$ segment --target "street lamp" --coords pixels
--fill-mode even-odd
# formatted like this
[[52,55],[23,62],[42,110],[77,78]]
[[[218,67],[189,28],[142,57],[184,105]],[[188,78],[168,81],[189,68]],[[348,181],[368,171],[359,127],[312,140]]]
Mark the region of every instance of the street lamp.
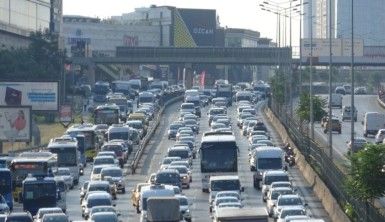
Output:
[[[354,0],[351,0],[351,110],[354,110],[354,83],[355,79],[354,72]],[[352,111],[351,114],[351,143],[354,144],[354,121],[354,111]]]

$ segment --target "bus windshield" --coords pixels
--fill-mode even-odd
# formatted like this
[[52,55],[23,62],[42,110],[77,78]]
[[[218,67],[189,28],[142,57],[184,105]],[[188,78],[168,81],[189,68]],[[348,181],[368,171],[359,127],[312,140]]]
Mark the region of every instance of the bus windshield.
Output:
[[258,169],[265,170],[269,169],[271,170],[278,169],[282,169],[282,159],[280,158],[258,158]]
[[113,132],[111,133],[110,131],[109,136],[109,140],[120,139],[125,140],[129,140],[129,133],[127,132]]
[[95,123],[98,124],[107,124],[109,125],[114,124],[118,124],[119,122],[119,111],[116,109],[97,109],[95,112]]
[[16,183],[21,185],[21,183],[25,178],[28,174],[39,175],[43,175],[47,174],[46,169],[42,163],[36,163],[30,162],[32,163],[16,163],[12,165],[12,172],[15,179],[16,177]]
[[53,196],[56,201],[56,187],[55,183],[38,183],[34,184],[24,184],[24,190],[23,199],[26,200],[36,200],[43,201],[47,200],[48,201],[52,199]]
[[77,147],[65,147],[60,148],[49,148],[49,151],[57,154],[57,163],[59,167],[77,166],[77,151],[78,153]]
[[206,143],[202,144],[201,149],[201,172],[237,172],[237,147],[235,142],[217,142],[213,143]]

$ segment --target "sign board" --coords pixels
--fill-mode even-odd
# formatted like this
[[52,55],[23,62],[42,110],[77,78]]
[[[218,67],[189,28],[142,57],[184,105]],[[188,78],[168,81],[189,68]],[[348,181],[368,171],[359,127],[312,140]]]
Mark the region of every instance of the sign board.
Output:
[[62,105],[60,106],[59,115],[60,121],[63,126],[67,127],[72,121],[72,107],[69,105]]
[[[302,57],[310,57],[312,51],[313,57],[328,57],[330,54],[329,39],[313,39],[312,41],[309,39],[301,39]],[[333,57],[344,56],[350,56],[351,50],[351,40],[347,39],[332,39],[332,53]],[[355,56],[363,56],[363,39],[356,39],[354,42],[354,48]]]
[[31,106],[0,106],[0,141],[15,142],[30,142],[31,140],[32,126],[32,122]]
[[59,97],[58,92],[58,82],[0,82],[0,106],[32,106],[32,110],[43,111],[58,111],[58,101]]

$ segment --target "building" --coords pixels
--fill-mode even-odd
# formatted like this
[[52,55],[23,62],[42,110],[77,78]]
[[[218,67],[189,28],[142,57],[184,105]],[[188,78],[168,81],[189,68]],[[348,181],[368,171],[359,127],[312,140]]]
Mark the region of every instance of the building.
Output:
[[[329,13],[329,0],[314,0],[305,5],[304,8],[305,16],[303,17],[304,25],[304,38],[310,38],[311,34],[310,32],[311,28],[310,17],[313,16],[313,38],[329,38],[329,18],[332,22],[332,35],[334,38],[345,39],[351,38],[351,1],[343,0],[332,0],[331,8],[332,14]],[[385,5],[383,0],[354,0],[354,38],[363,40],[364,46],[385,46],[385,14],[383,13],[385,10]]]
[[0,48],[24,48],[29,46],[29,38],[30,32],[49,30],[55,32],[60,33],[60,28],[62,8],[62,0],[14,0],[10,1],[2,0],[0,6]]

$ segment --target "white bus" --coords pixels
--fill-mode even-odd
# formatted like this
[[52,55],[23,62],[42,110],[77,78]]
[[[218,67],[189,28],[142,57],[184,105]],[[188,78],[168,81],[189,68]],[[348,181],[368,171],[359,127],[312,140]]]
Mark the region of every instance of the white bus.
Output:
[[209,186],[210,176],[225,175],[237,175],[238,169],[238,148],[235,137],[231,132],[206,132],[202,138],[200,150],[200,165],[202,176],[202,192],[209,192]]
[[76,139],[67,135],[64,135],[64,136],[51,139],[47,147],[48,150],[52,153],[58,154],[57,155],[57,163],[58,167],[64,167],[69,168],[72,176],[73,176],[74,180],[74,184],[78,184],[79,180],[80,164],[80,153],[78,149],[78,143]]

